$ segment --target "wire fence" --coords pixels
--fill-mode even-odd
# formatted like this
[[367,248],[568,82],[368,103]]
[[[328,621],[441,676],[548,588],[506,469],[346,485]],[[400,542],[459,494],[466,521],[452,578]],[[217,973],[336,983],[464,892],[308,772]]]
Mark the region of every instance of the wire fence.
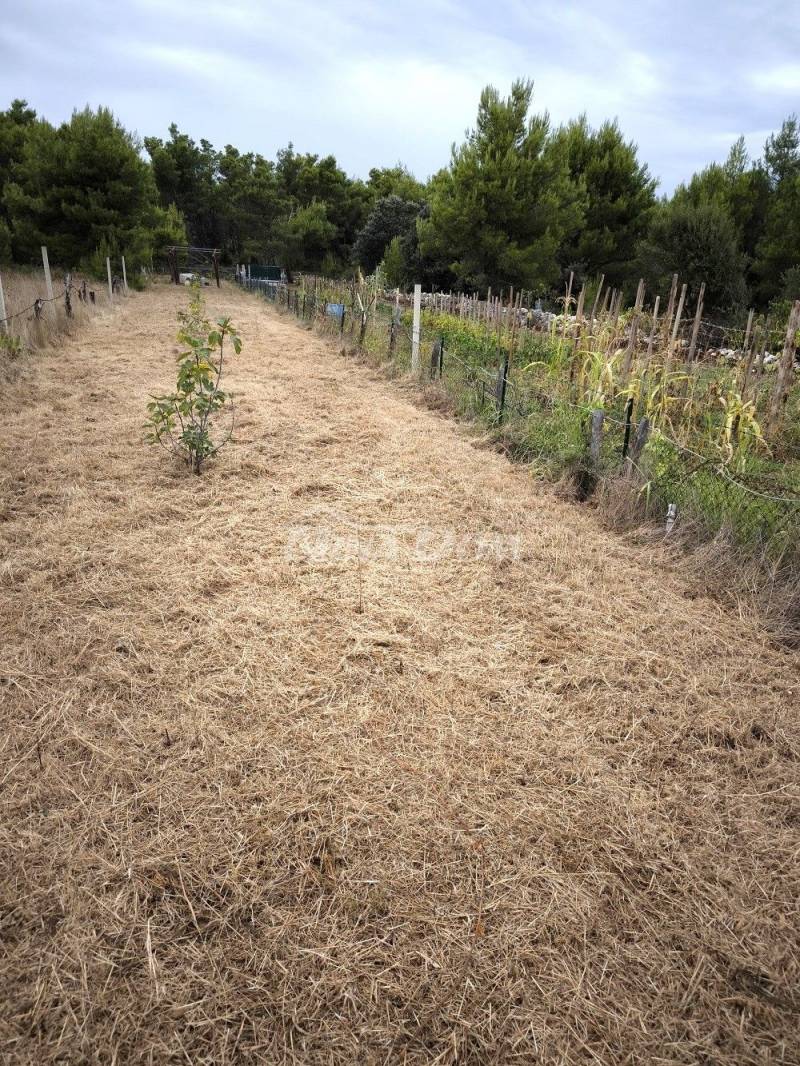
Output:
[[[72,322],[77,319],[82,320],[98,304],[96,288],[85,278],[78,281],[70,271],[64,275],[61,287],[54,293],[49,275],[41,275],[25,270],[5,272],[0,278],[0,354],[5,365],[8,358],[12,359],[26,350],[33,350],[53,344],[55,339],[69,329]],[[113,293],[122,292],[122,281],[113,278]],[[51,295],[41,295],[43,289]],[[105,299],[101,298],[100,304],[105,305]]]
[[[483,350],[461,346],[438,327],[434,316],[423,315],[420,326],[418,379],[431,401],[484,424],[510,453],[535,464],[550,476],[573,478],[578,496],[586,499],[601,486],[614,489],[629,522],[656,522],[669,535],[682,528],[703,539],[721,538],[772,566],[800,567],[800,490],[790,479],[783,480],[772,471],[756,475],[737,473],[717,454],[703,455],[635,416],[633,400],[623,395],[604,406],[599,418],[590,405],[571,402],[521,367],[509,366],[508,347],[488,330]],[[355,286],[315,282],[313,290],[262,279],[247,279],[239,283],[351,349],[381,364],[392,377],[412,374],[413,335],[410,310],[379,297],[365,308]]]

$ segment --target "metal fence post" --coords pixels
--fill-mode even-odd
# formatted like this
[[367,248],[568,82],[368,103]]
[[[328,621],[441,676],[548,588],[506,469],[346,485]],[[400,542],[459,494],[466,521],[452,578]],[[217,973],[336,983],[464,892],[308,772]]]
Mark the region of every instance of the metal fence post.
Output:
[[2,278],[0,275],[0,329],[6,334],[10,333],[10,328],[9,324],[6,320],[6,314],[4,293],[2,283]]
[[602,438],[602,430],[604,418],[604,412],[600,409],[594,409],[591,414],[590,456],[590,459],[593,466],[598,466],[600,461]]
[[499,425],[502,422],[506,397],[507,379],[509,364],[508,354],[507,353],[499,369],[498,378],[496,386],[495,395],[497,406],[497,421]]
[[625,413],[625,418],[624,437],[622,449],[622,458],[625,459],[628,453],[630,439],[633,405],[634,403],[633,396],[630,396],[626,404]]

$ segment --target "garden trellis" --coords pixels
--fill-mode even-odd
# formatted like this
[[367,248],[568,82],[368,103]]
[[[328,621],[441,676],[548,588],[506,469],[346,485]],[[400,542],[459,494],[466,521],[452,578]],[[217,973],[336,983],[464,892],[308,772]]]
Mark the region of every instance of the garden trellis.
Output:
[[166,256],[172,281],[176,285],[180,283],[180,273],[186,273],[213,274],[217,287],[220,287],[220,258],[221,252],[220,248],[186,245],[173,245],[166,249]]

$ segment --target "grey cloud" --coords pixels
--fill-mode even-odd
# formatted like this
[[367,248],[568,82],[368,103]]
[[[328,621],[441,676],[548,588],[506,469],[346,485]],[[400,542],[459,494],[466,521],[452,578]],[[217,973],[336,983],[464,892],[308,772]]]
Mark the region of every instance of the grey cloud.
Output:
[[800,97],[800,10],[784,4],[654,2],[635,6],[615,0],[601,6],[583,0],[569,6],[500,0],[490,14],[474,0],[416,0],[396,5],[304,0],[285,6],[249,0],[133,0],[122,6],[85,0],[79,5],[31,0],[6,10],[0,28],[0,106],[21,95],[53,122],[64,120],[75,106],[107,104],[139,134],[163,135],[172,120],[193,136],[271,155],[291,139],[300,149],[334,154],[349,172],[364,175],[371,165],[389,165],[401,159],[423,178],[448,162],[450,146],[473,121],[480,88],[489,81],[504,90],[515,75],[534,78],[537,108],[549,110],[556,124],[586,110],[591,122],[616,117],[666,190],[712,159],[722,159],[740,131],[758,155],[765,131],[776,128]]

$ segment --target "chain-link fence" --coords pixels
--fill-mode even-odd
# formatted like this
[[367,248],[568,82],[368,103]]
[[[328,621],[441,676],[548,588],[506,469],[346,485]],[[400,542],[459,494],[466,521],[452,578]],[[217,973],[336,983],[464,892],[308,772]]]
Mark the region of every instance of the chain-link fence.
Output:
[[[719,537],[776,565],[800,565],[800,489],[773,473],[738,473],[718,456],[700,454],[635,416],[633,399],[624,395],[603,404],[602,417],[593,416],[593,406],[572,402],[530,369],[538,366],[537,345],[548,341],[531,336],[524,345],[525,365],[510,365],[513,353],[506,334],[478,328],[458,339],[441,328],[435,314],[421,315],[418,367],[414,371],[430,402],[482,423],[510,453],[533,463],[548,476],[572,478],[579,497],[587,498],[601,485],[613,485],[626,504],[631,520],[656,522],[668,533],[683,527],[699,538]],[[355,286],[316,279],[313,287],[304,288],[252,278],[243,284],[349,349],[383,365],[392,376],[412,374],[412,318],[410,309],[377,297],[365,307]]]

